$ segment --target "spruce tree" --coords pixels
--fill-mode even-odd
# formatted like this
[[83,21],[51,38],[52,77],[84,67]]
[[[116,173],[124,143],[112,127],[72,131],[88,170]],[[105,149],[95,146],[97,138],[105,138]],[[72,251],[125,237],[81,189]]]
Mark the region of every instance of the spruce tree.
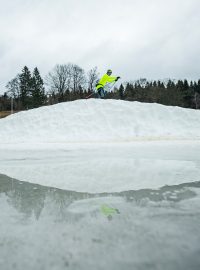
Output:
[[26,65],[23,69],[21,74],[19,74],[19,78],[20,84],[19,89],[20,87],[20,97],[22,109],[29,109],[30,107],[31,92],[32,88],[32,82],[31,73]]
[[195,104],[194,108],[196,109],[200,109],[200,80],[198,80],[197,84],[195,81],[193,85],[194,93],[194,104]]
[[39,71],[37,67],[36,66],[33,72],[32,79],[32,107],[35,108],[36,108],[45,104],[45,91],[43,79],[41,77]]
[[184,97],[184,106],[188,108],[191,108],[192,106],[192,101],[194,96],[193,93],[193,89],[190,88],[187,80],[185,79],[183,83],[183,89],[184,93],[183,91]]
[[121,83],[119,90],[119,96],[122,101],[124,98],[124,87]]
[[126,85],[125,93],[126,99],[127,100],[132,101],[136,99],[134,98],[138,98],[134,95],[136,95],[136,90],[135,92],[136,84],[134,87],[133,84],[129,83]]

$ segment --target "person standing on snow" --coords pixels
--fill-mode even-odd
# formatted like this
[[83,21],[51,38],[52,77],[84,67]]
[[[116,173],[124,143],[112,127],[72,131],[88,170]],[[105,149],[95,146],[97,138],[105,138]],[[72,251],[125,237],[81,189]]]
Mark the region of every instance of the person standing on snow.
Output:
[[113,71],[109,69],[108,71],[107,69],[107,73],[103,75],[101,79],[100,79],[96,85],[96,89],[98,94],[98,98],[104,98],[107,92],[104,90],[104,86],[108,83],[113,83],[111,82],[119,81],[117,80],[121,78],[119,76],[117,77],[111,76],[112,72]]

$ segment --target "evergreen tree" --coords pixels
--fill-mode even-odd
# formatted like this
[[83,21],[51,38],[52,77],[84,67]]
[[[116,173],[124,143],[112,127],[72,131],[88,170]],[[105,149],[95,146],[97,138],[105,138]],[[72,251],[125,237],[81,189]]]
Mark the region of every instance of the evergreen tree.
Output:
[[197,92],[200,94],[200,80],[198,80],[196,91]]
[[194,93],[194,108],[196,109],[200,109],[200,80],[196,83],[195,81],[193,85]]
[[119,96],[122,101],[124,98],[124,87],[121,83],[119,90]]
[[190,108],[194,107],[192,106],[193,102],[194,94],[193,88],[189,87],[188,81],[186,80],[184,80],[183,85],[183,93],[184,103],[184,107]]
[[166,88],[169,89],[174,89],[175,87],[175,83],[172,81],[170,79],[167,83],[167,84]]
[[127,83],[125,90],[126,101],[127,100],[131,101],[135,100],[136,91],[135,90],[136,86],[132,86],[134,85],[130,83]]
[[158,87],[157,81],[153,81],[153,88],[157,88],[157,85]]
[[22,71],[23,72],[19,75],[20,87],[20,96],[21,104],[22,108],[20,109],[26,109],[30,108],[30,103],[32,87],[32,82],[31,73],[28,68],[29,67],[25,66]]
[[36,66],[33,72],[32,79],[32,107],[35,108],[36,108],[45,104],[46,96],[45,97],[45,92],[44,83],[40,75],[39,71],[37,67]]
[[178,81],[176,85],[176,89],[178,90],[180,98],[180,104],[177,105],[183,107],[184,107],[184,88],[183,81],[179,80]]

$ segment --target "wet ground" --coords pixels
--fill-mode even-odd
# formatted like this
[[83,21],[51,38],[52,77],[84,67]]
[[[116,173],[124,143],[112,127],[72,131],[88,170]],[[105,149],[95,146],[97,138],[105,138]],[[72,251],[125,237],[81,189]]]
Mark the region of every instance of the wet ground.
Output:
[[0,179],[0,208],[1,212],[0,225],[0,270],[21,270],[25,269],[36,270],[53,269],[57,270],[68,269],[79,269],[88,270],[92,269],[127,270],[200,270],[200,182],[191,182],[190,178],[187,183],[171,186],[164,186],[159,189],[151,189],[129,190],[121,192],[101,193],[87,193],[64,190],[20,181],[1,174]]

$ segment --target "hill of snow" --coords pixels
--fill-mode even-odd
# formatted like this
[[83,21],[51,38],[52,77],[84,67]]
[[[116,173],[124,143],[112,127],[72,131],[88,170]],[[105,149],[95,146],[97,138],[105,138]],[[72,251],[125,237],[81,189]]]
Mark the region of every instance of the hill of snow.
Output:
[[165,106],[153,103],[152,104],[144,103],[115,100],[105,100],[89,99],[63,103],[22,112],[10,116],[0,120],[0,143],[40,143],[44,142],[48,143],[53,142],[87,142],[122,141],[158,139],[200,139],[200,111],[169,106]]

